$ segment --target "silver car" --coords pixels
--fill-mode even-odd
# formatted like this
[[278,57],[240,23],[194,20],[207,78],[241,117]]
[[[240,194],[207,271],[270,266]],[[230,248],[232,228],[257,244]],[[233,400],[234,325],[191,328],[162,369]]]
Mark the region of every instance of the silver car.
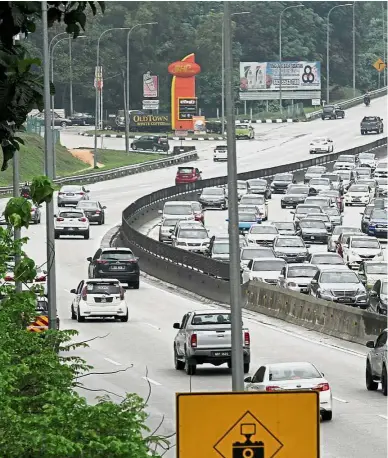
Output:
[[272,247],[249,246],[241,247],[240,255],[240,259],[241,267],[247,266],[250,261],[254,259],[265,258],[276,258],[275,253]]
[[89,200],[89,190],[85,189],[85,187],[80,185],[66,185],[62,186],[58,193],[57,202],[57,207],[63,207],[67,205],[77,206],[80,201],[85,200]]
[[308,168],[305,174],[304,181],[305,184],[309,183],[309,181],[313,178],[318,178],[323,174],[327,171],[325,170],[327,170],[325,166],[313,166]]
[[284,266],[279,277],[278,282],[278,286],[297,292],[307,294],[309,290],[309,286],[312,279],[317,271],[317,267],[313,265],[305,264],[295,264],[291,263]]
[[342,266],[345,266],[345,263],[342,257],[337,253],[310,253],[308,259],[309,263],[319,268],[327,268],[331,267],[335,269]]
[[181,222],[177,228],[174,235],[171,236],[173,246],[185,250],[205,254],[207,253],[210,244],[210,240],[209,235],[206,229],[198,222],[197,224]]
[[165,218],[163,221],[158,224],[159,228],[159,241],[162,242],[171,244],[172,243],[171,236],[174,229],[177,223],[178,224],[181,220],[178,218]]
[[340,212],[338,208],[339,207],[327,207],[325,208],[324,209],[325,213],[328,215],[333,226],[333,227],[337,226],[341,226],[343,222],[343,217]]
[[343,233],[347,233],[351,234],[352,233],[361,235],[361,231],[359,228],[343,226],[335,226],[333,230],[333,233],[329,236],[327,246],[327,250],[330,252],[336,252],[337,247],[337,243],[342,232]]

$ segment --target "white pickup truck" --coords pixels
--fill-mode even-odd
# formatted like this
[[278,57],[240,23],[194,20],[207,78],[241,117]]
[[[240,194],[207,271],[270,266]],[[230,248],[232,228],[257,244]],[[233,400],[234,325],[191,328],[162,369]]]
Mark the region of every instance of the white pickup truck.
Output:
[[[181,323],[174,323],[173,328],[179,330],[174,341],[174,356],[175,368],[178,370],[184,370],[189,375],[194,375],[198,364],[210,363],[216,366],[227,363],[229,368],[231,368],[232,349],[231,340],[231,313],[223,309],[217,310],[212,309],[210,310],[192,311],[184,315]],[[242,325],[244,365],[244,373],[248,373],[250,364],[250,335],[249,330]]]

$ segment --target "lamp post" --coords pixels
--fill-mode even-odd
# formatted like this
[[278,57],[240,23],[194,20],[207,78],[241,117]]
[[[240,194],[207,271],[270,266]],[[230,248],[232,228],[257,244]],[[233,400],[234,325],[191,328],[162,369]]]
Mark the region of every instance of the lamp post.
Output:
[[303,3],[297,5],[293,5],[285,8],[281,11],[279,19],[279,100],[280,112],[282,113],[283,109],[282,104],[282,50],[282,18],[284,13],[288,10],[293,8],[297,8],[304,7]]
[[352,45],[353,63],[353,96],[355,99],[356,95],[356,63],[355,42],[355,6],[356,2],[354,0],[353,4],[352,19],[352,29],[353,41]]
[[137,24],[132,27],[128,30],[127,36],[126,47],[126,85],[125,106],[126,104],[125,111],[125,139],[126,153],[129,154],[129,121],[128,117],[129,115],[128,111],[129,109],[129,88],[130,84],[129,71],[129,45],[131,32],[135,29],[139,27],[158,24],[155,22],[146,22],[148,23]]
[[[224,20],[222,23],[222,61],[221,65],[222,69],[221,68],[222,83],[221,81],[222,91],[221,99],[222,104],[221,108],[222,126],[222,135],[226,134],[225,133],[225,78],[224,74],[225,68],[225,49],[224,26]],[[241,12],[231,13],[230,16],[250,14],[250,12],[245,11],[247,12]]]
[[[97,168],[98,159],[97,156],[97,134],[99,123],[99,117],[100,113],[99,106],[99,91],[97,78],[96,77],[95,92],[95,127],[94,150],[94,168]],[[131,28],[125,27],[116,27],[107,29],[101,33],[98,39],[97,45],[96,66],[96,71],[97,73],[99,68],[100,50],[100,42],[103,36],[107,33],[114,30],[128,30]],[[102,91],[102,86],[101,89]]]
[[326,48],[327,46],[326,67],[326,76],[327,80],[326,87],[326,104],[328,104],[330,100],[329,98],[330,96],[329,84],[330,76],[329,54],[329,50],[330,30],[330,16],[331,12],[337,8],[346,7],[346,6],[350,6],[354,7],[352,3],[346,3],[348,4],[337,5],[331,8],[328,13],[327,16],[327,41]]

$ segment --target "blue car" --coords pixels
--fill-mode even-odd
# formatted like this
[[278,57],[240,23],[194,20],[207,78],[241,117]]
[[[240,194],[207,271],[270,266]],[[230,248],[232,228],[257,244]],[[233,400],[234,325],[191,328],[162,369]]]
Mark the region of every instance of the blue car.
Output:
[[368,228],[368,235],[383,238],[387,238],[388,232],[387,220],[388,214],[386,209],[381,209],[375,208],[372,212],[370,218]]
[[[247,233],[252,225],[257,224],[262,222],[261,218],[257,216],[254,212],[240,212],[238,213],[239,223],[239,232],[243,234]],[[229,221],[228,217],[225,221]]]

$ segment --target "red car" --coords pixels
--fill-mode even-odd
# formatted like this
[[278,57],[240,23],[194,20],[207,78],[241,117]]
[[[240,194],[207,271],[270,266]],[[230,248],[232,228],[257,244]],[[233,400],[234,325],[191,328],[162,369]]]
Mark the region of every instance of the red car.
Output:
[[204,211],[201,204],[200,203],[196,201],[192,201],[191,203],[191,207],[192,207],[195,220],[196,221],[200,221],[203,225],[205,222],[205,216]]
[[178,168],[175,180],[175,185],[190,183],[192,183],[198,181],[202,179],[201,173],[202,173],[199,169],[195,167],[185,166],[180,166],[182,167],[178,167]]

